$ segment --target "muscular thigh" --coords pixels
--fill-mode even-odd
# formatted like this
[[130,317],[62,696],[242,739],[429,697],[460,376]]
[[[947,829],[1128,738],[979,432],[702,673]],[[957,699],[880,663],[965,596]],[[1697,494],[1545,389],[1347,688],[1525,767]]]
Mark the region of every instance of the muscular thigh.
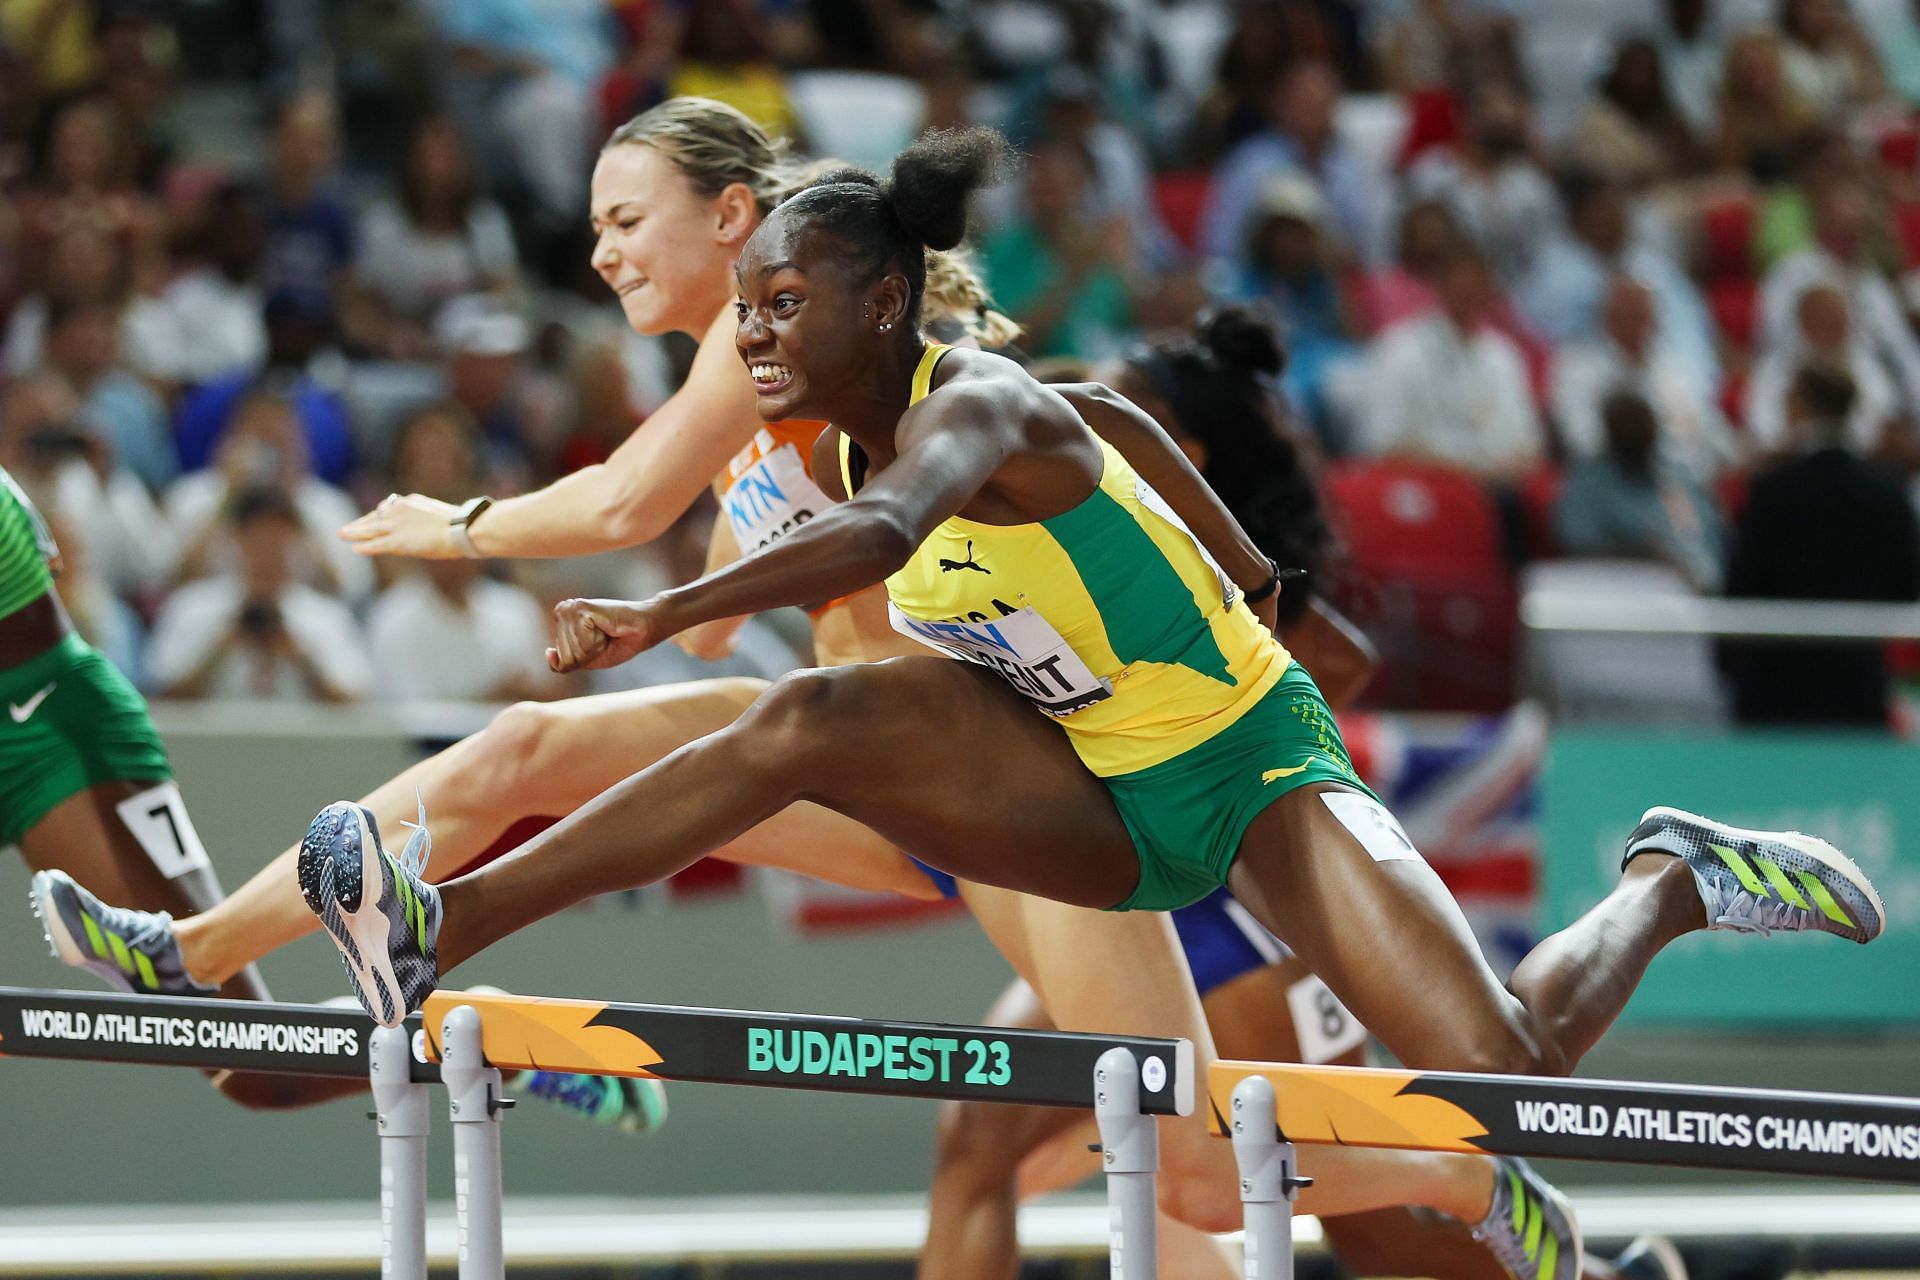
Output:
[[20,849],[29,866],[36,870],[63,870],[107,901],[146,910],[164,910],[179,916],[192,914],[197,906],[179,885],[168,879],[118,812],[119,803],[156,785],[151,782],[109,781],[93,785],[66,798],[41,818],[20,840]]
[[[1489,969],[1456,903],[1430,867],[1407,846],[1403,856],[1378,857],[1328,808],[1323,796],[1358,794],[1316,785],[1295,791],[1267,808],[1249,828],[1229,880],[1237,898],[1290,947],[1394,1054],[1412,1066],[1473,1068],[1475,1055],[1510,1038],[1521,1021],[1519,1005]],[[1376,850],[1394,856],[1393,836]]]
[[1138,858],[1106,787],[1083,766],[1062,729],[1013,692],[999,677],[969,663],[905,658],[809,674],[799,693],[780,700],[799,722],[785,740],[810,755],[804,796],[866,824],[900,847],[955,876],[1084,906],[1105,907],[1127,898],[1139,878]]

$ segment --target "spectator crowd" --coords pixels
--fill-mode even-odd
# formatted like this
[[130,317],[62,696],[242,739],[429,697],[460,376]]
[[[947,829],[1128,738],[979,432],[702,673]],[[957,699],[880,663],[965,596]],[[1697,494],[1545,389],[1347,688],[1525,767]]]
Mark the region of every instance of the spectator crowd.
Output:
[[[388,564],[355,557],[334,531],[388,491],[503,496],[600,460],[673,389],[690,349],[628,332],[587,265],[586,181],[599,140],[625,118],[675,93],[721,97],[811,152],[878,166],[921,127],[978,121],[1006,131],[1020,159],[981,207],[972,246],[991,294],[1026,330],[1019,350],[1037,363],[1092,363],[1227,300],[1267,307],[1288,350],[1276,389],[1323,460],[1333,512],[1405,524],[1407,548],[1349,527],[1346,563],[1326,589],[1369,621],[1510,652],[1515,575],[1530,561],[1596,556],[1658,565],[1678,591],[1806,599],[1920,597],[1920,5],[1906,0],[1646,0],[1637,8],[1558,0],[520,0],[0,0],[0,462],[46,511],[66,552],[62,592],[83,631],[156,696],[519,698],[583,691],[543,670],[544,605],[565,594],[633,592],[698,568],[706,507],[654,548],[567,564]],[[1806,676],[1732,649],[1723,663],[1743,717],[1796,718],[1766,687]],[[1849,719],[1885,721],[1886,655],[1852,648],[1835,659]],[[1514,693],[1512,662],[1481,679],[1379,688],[1387,700],[1495,705]],[[770,671],[799,658],[773,626],[730,669]],[[712,667],[663,654],[601,681],[670,680]],[[1422,587],[1449,595],[1429,617]]]

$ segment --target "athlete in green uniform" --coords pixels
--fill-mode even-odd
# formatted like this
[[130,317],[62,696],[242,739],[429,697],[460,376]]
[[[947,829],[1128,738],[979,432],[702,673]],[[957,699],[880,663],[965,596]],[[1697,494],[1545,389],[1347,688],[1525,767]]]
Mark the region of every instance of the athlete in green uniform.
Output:
[[[188,915],[210,908],[224,896],[173,777],[165,749],[142,697],[120,671],[76,633],[53,586],[60,553],[42,517],[14,479],[0,468],[0,698],[8,714],[0,724],[0,845],[17,845],[35,872],[33,904],[59,957],[127,992],[270,998],[257,970],[250,965],[216,991],[192,982],[169,929],[173,914]],[[664,1115],[663,1094],[653,1083],[535,1072],[527,1091],[599,1122],[635,1131],[655,1127]],[[212,1077],[223,1093],[246,1106],[276,1108],[307,1105],[364,1088],[362,1081],[219,1071]],[[91,885],[125,908],[106,906],[75,883]]]

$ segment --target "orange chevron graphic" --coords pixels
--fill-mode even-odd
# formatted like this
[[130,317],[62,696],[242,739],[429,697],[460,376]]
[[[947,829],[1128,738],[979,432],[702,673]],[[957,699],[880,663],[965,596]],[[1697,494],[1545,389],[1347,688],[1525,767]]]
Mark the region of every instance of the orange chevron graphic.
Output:
[[1222,1117],[1230,1114],[1232,1093],[1242,1079],[1255,1075],[1266,1077],[1275,1089],[1279,1128],[1291,1141],[1425,1150],[1480,1151],[1474,1139],[1485,1136],[1486,1129],[1474,1115],[1443,1099],[1402,1093],[1421,1073],[1394,1070],[1219,1061],[1208,1072],[1212,1132],[1224,1135]]
[[588,1024],[608,1006],[601,1002],[436,990],[423,1009],[429,1060],[440,1061],[440,1028],[448,1012],[461,1005],[471,1005],[481,1014],[483,1051],[489,1065],[502,1068],[541,1069],[569,1073],[654,1077],[650,1068],[662,1062],[664,1057],[643,1039],[617,1027]]

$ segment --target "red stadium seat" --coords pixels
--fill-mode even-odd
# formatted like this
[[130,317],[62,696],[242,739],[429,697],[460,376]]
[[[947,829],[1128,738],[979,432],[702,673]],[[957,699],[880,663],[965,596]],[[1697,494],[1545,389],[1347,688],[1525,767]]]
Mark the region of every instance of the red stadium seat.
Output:
[[1158,212],[1171,233],[1181,245],[1190,251],[1198,250],[1200,224],[1212,192],[1212,176],[1206,169],[1162,174],[1153,179],[1153,195]]
[[1495,711],[1511,705],[1514,689],[1517,616],[1516,589],[1503,552],[1502,524],[1494,501],[1474,478],[1446,467],[1391,461],[1355,461],[1332,467],[1325,482],[1331,513],[1347,553],[1346,580],[1335,594],[1381,649],[1382,667],[1370,689],[1370,699],[1392,707],[1431,710]]
[[1901,252],[1903,266],[1910,268],[1920,265],[1920,202],[1909,202],[1897,205],[1893,211],[1894,232]]

